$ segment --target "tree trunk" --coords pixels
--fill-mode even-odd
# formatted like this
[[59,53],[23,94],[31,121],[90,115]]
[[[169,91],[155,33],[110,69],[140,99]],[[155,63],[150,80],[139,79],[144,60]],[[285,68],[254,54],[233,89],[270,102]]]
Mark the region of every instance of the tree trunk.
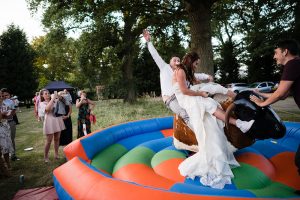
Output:
[[296,3],[294,14],[295,12],[295,25],[293,33],[293,38],[298,41],[299,44],[300,42],[300,3],[298,0]]
[[189,20],[191,37],[191,50],[197,52],[200,57],[200,67],[199,65],[196,71],[206,73],[212,75],[214,74],[213,57],[212,45],[211,40],[211,8],[214,1],[202,1],[204,0],[198,1],[197,0],[191,1],[186,1],[186,12],[187,10]]
[[135,89],[134,85],[133,76],[132,64],[133,60],[133,55],[131,51],[132,48],[128,48],[128,50],[126,53],[123,58],[122,70],[124,81],[124,85],[127,93],[124,99],[125,102],[132,103],[136,101]]
[[123,38],[124,46],[124,50],[123,52],[124,54],[122,62],[122,70],[124,81],[124,86],[126,91],[126,95],[124,99],[125,102],[132,103],[136,101],[136,97],[134,84],[133,77],[133,71],[132,67],[134,51],[134,45],[135,43],[134,38],[135,38],[131,31],[132,29],[133,24],[131,18],[132,17],[125,17],[124,22],[125,22],[124,27],[124,34]]

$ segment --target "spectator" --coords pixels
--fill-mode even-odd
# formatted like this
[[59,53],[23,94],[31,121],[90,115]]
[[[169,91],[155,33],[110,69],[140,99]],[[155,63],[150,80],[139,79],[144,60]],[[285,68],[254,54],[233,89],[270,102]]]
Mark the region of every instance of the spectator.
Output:
[[72,103],[72,98],[68,90],[66,89],[64,89],[63,93],[64,91],[64,97],[66,100],[67,101],[72,105],[73,101]]
[[38,105],[40,97],[40,92],[36,92],[35,95],[32,100],[34,104],[34,112],[35,116],[39,122],[38,111]]
[[41,98],[40,92],[37,93],[39,94],[38,97],[36,99],[36,106],[35,104],[36,108],[35,108],[37,111],[37,117],[38,121],[44,122],[45,114],[45,104],[44,104],[39,103],[42,101],[40,100]]
[[[0,90],[0,160],[0,170],[2,175],[5,176],[9,176],[11,175],[9,169],[10,171],[11,167],[9,157],[9,153],[13,153],[14,152],[10,133],[10,127],[7,121],[7,119],[11,114],[11,110],[8,110],[7,106],[4,103],[4,96],[2,92]],[[2,156],[3,154],[4,160],[5,161],[3,164]]]
[[16,124],[20,124],[17,116],[17,112],[19,109],[19,102],[17,98],[17,96],[13,96],[12,98],[11,96],[11,99],[14,103],[16,110],[15,116],[14,114],[13,116],[13,120],[14,120]]
[[68,94],[65,93],[65,90],[63,93],[62,91],[58,93],[58,94],[60,101],[63,102],[62,107],[64,109],[64,113],[62,116],[66,129],[61,132],[60,139],[60,146],[63,146],[68,144],[72,142],[72,131],[73,133],[72,126],[71,114],[72,112],[72,105],[70,99],[68,98]]
[[19,160],[19,159],[16,155],[16,147],[15,143],[16,129],[16,123],[13,118],[13,117],[16,113],[15,106],[14,102],[10,99],[11,97],[11,92],[6,88],[2,88],[1,91],[4,98],[3,103],[7,108],[7,110],[11,112],[11,113],[8,117],[7,115],[7,120],[10,127],[11,139],[13,146],[13,151],[11,155],[11,160],[14,161]]
[[77,138],[79,138],[90,133],[91,133],[91,124],[90,117],[91,111],[94,107],[95,106],[94,102],[87,98],[87,95],[85,91],[83,90],[79,92],[79,94],[80,98],[76,100],[76,108],[78,108],[78,133]]
[[46,142],[44,152],[44,160],[46,164],[50,161],[48,156],[50,148],[53,139],[54,137],[54,143],[55,159],[58,160],[59,158],[58,150],[59,148],[59,142],[61,131],[65,129],[65,124],[64,126],[63,120],[61,116],[56,117],[53,112],[54,108],[57,103],[58,99],[57,98],[57,93],[52,94],[51,97],[49,91],[45,89],[42,89],[40,93],[40,97],[41,103],[40,101],[41,107],[45,107],[45,117],[43,125],[43,133],[45,134],[46,138]]
[[[299,44],[294,40],[283,40],[278,43],[274,51],[274,58],[277,64],[283,66],[283,71],[279,85],[277,90],[273,93],[260,93],[258,90],[254,91],[263,97],[267,99],[265,100],[260,99],[254,96],[251,96],[251,100],[257,104],[257,105],[262,107],[270,105],[282,99],[285,99],[291,91],[297,105],[300,109],[300,60],[299,55],[300,51],[299,48]],[[295,158],[295,163],[298,168],[299,176],[300,174],[300,143],[298,143],[298,147]],[[297,193],[300,194],[300,192],[298,189]]]
[[21,112],[19,105],[20,101],[18,100],[18,96],[13,96],[11,99],[14,101],[16,109],[17,112]]

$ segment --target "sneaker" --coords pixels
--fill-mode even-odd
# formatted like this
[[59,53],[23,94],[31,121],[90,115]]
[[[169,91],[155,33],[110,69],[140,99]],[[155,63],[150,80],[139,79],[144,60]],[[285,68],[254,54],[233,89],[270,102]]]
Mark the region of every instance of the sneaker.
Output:
[[236,122],[236,126],[244,133],[246,133],[252,126],[254,122],[254,120],[248,121],[249,122],[245,121],[244,121],[237,119]]
[[19,161],[20,160],[17,156],[13,155],[11,158],[12,161]]

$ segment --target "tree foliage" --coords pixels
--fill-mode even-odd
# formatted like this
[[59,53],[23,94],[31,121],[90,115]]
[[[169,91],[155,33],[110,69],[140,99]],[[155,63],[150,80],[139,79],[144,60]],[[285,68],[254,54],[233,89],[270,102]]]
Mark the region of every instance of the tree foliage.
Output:
[[213,63],[213,56],[211,39],[212,39],[211,23],[212,17],[212,8],[214,4],[220,0],[200,0],[202,1],[194,0],[185,0],[185,9],[187,13],[189,26],[191,35],[191,45],[190,47],[192,51],[196,51],[201,57],[200,61],[200,65],[197,70],[203,72],[210,74],[214,74]]
[[18,95],[19,99],[23,100],[27,100],[32,98],[32,93],[33,95],[38,84],[37,79],[37,74],[33,67],[34,57],[34,52],[27,40],[25,33],[18,27],[12,24],[13,25],[9,25],[7,31],[3,32],[0,36],[0,86],[3,87],[9,88],[13,94]]
[[[106,30],[98,29],[104,27],[108,30],[112,30],[108,36],[110,41],[116,39],[117,43],[113,46],[115,54],[119,59],[119,67],[122,74],[122,80],[123,84],[119,87],[124,87],[126,92],[125,101],[131,102],[135,100],[135,89],[132,64],[135,57],[137,57],[139,50],[139,37],[143,29],[150,25],[154,24],[163,27],[168,26],[172,21],[177,20],[176,16],[181,17],[182,9],[180,2],[174,1],[145,1],[129,0],[123,1],[119,0],[93,1],[62,1],[50,0],[46,2],[39,0],[28,0],[32,9],[35,9],[42,5],[46,7],[43,22],[46,27],[54,29],[58,26],[62,24],[67,31],[76,28],[84,29],[89,33],[93,33],[93,36],[99,35],[103,36],[103,34],[97,34]],[[102,39],[106,39],[105,37],[94,40],[94,45],[99,44],[100,48],[110,48],[112,44],[103,45]],[[100,54],[92,59],[98,63],[91,61],[90,65],[99,66],[102,59]],[[83,56],[80,60],[85,63],[87,57]]]
[[[243,16],[241,25],[243,30],[247,30],[247,34],[245,38],[247,46],[246,50],[250,55],[246,57],[247,59],[246,64],[248,67],[248,80],[251,82],[257,81],[272,80],[276,79],[276,64],[274,63],[273,56],[274,45],[276,44],[278,40],[285,38],[290,37],[288,32],[294,19],[289,17],[294,15],[290,10],[292,5],[288,5],[283,1],[260,1],[254,2],[256,1],[250,2],[242,1],[240,6],[244,6],[244,14],[240,13],[240,16]],[[250,16],[250,9],[254,9],[254,13]]]
[[39,76],[39,89],[43,88],[47,84],[51,81],[58,80],[62,80],[71,83],[73,80],[73,75],[75,71],[76,65],[76,60],[77,52],[74,39],[66,37],[65,30],[61,27],[57,29],[50,30],[50,32],[44,36],[36,38],[32,41],[32,46],[36,53],[34,65],[38,72]]
[[[159,91],[159,72],[147,50],[141,44],[141,34],[143,29],[148,27],[155,38],[154,43],[162,56],[167,62],[173,54],[181,56],[186,52],[192,50],[200,53],[201,61],[198,71],[213,74],[213,66],[217,66],[223,82],[234,82],[240,80],[239,74],[240,66],[248,66],[248,81],[277,80],[279,75],[277,66],[273,62],[273,47],[279,38],[292,37],[297,38],[299,30],[299,2],[295,0],[272,0],[268,1],[258,0],[207,0],[203,1],[193,0],[177,0],[165,1],[157,0],[149,1],[125,0],[81,1],[61,0],[27,0],[33,12],[40,7],[44,7],[43,23],[49,32],[42,41],[38,53],[39,57],[36,61],[41,76],[40,81],[44,81],[52,79],[63,79],[80,88],[94,89],[96,85],[105,85],[105,96],[121,98],[128,102],[133,102],[137,94],[153,91]],[[78,39],[74,40],[67,38],[67,33],[78,30],[82,33]],[[212,34],[218,42],[214,49],[215,57],[214,64],[211,41]],[[48,68],[40,67],[47,64]]]
[[239,73],[240,66],[237,60],[234,45],[233,41],[228,40],[224,42],[221,46],[220,53],[220,57],[216,62],[216,63],[220,78],[218,81],[222,83],[239,82],[241,79]]
[[[278,80],[279,72],[277,67],[273,60],[273,51],[275,43],[280,39],[291,37],[291,32],[295,23],[295,15],[296,1],[290,0],[288,2],[281,0],[280,1],[276,0],[265,1],[261,0],[243,0],[239,1],[233,0],[224,0],[219,3],[224,7],[223,12],[219,12],[223,9],[220,4],[215,15],[217,20],[214,23],[216,24],[215,28],[219,26],[223,28],[221,35],[226,35],[228,30],[226,27],[231,26],[230,30],[234,30],[236,46],[240,51],[237,57],[240,63],[248,67],[248,81],[250,82],[271,80],[270,81]],[[217,31],[214,36],[218,36]],[[221,43],[220,37],[217,37]]]
[[289,0],[291,4],[295,5],[293,7],[293,15],[295,16],[294,18],[294,22],[292,24],[292,38],[293,38],[298,41],[299,44],[300,42],[300,2],[297,0]]
[[242,50],[237,41],[233,38],[240,33],[240,32],[235,22],[235,18],[232,13],[232,8],[231,4],[235,1],[233,0],[224,0],[220,1],[213,6],[213,13],[212,32],[214,36],[218,39],[219,45],[214,49],[216,56],[215,63],[217,74],[221,77],[217,80],[222,83],[238,82],[242,79],[239,73],[240,70],[239,55]]

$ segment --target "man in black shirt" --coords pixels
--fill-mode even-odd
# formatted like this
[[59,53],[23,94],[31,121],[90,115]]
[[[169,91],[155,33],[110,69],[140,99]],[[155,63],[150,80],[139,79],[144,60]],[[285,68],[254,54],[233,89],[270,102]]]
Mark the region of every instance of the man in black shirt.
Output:
[[[274,51],[274,58],[278,64],[283,65],[283,71],[279,85],[277,90],[273,93],[262,93],[255,91],[256,92],[267,99],[264,101],[254,96],[251,96],[251,100],[257,104],[257,105],[262,107],[267,106],[280,100],[284,99],[288,96],[290,91],[292,92],[295,101],[300,109],[300,65],[299,50],[299,46],[296,41],[292,40],[284,40],[279,42],[276,47]],[[296,153],[295,159],[295,163],[298,168],[298,172],[300,175],[300,143]],[[300,192],[298,189],[297,193],[300,194]]]
[[254,96],[251,97],[251,100],[255,102],[257,105],[262,107],[267,106],[276,102],[279,100],[285,99],[292,90],[295,101],[300,109],[300,67],[299,48],[297,42],[293,40],[283,40],[285,41],[279,42],[274,52],[274,58],[278,64],[283,65],[283,73],[277,90],[273,93],[262,93],[255,91],[267,99],[264,101]]

